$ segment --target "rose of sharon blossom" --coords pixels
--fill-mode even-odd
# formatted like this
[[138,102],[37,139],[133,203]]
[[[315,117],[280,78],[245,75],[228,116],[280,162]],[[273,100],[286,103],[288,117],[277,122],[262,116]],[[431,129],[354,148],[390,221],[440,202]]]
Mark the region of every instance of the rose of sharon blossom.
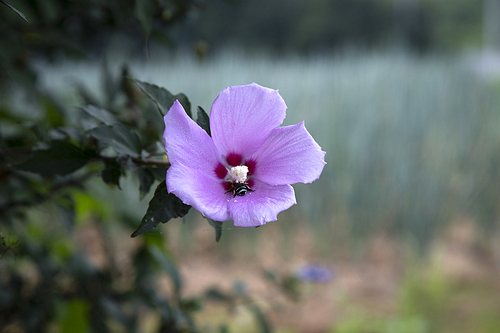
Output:
[[294,190],[290,185],[298,182],[309,183],[319,178],[325,164],[324,157],[325,153],[306,130],[303,122],[293,126],[279,127],[285,118],[286,104],[277,91],[253,83],[249,85],[229,87],[222,91],[212,105],[210,116],[210,125],[211,137],[187,115],[180,103],[176,101],[164,117],[165,125],[164,137],[167,155],[171,165],[167,172],[166,181],[168,191],[174,194],[186,204],[193,207],[206,217],[218,221],[234,220],[234,226],[255,227],[277,219],[278,213],[287,209],[296,203]]

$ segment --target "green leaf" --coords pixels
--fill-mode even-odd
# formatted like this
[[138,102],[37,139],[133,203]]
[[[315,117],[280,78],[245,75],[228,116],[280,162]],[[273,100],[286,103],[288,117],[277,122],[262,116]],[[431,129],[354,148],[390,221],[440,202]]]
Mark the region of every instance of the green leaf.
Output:
[[166,89],[153,84],[133,79],[134,81],[140,88],[156,105],[160,113],[163,117],[177,99],[179,101],[188,115],[192,118],[191,111],[191,105],[186,95],[182,93],[175,95]]
[[101,143],[112,147],[119,154],[125,154],[133,156],[137,156],[141,152],[142,146],[139,138],[136,133],[123,124],[119,123],[112,125],[103,125],[87,131],[88,134],[93,136],[98,139]]
[[6,0],[1,0],[2,2],[3,3],[16,13],[28,23],[30,23],[29,22],[24,14],[13,6],[11,2],[12,1]]
[[112,161],[105,161],[105,169],[101,172],[101,176],[104,182],[109,185],[113,185],[116,186],[121,189],[119,183],[119,179],[121,175],[122,172],[120,164],[115,160],[110,160]]
[[207,132],[210,137],[211,135],[210,128],[209,117],[202,107],[198,106],[197,111],[197,124]]
[[78,147],[66,141],[52,141],[48,149],[34,151],[34,152],[30,158],[17,166],[18,169],[39,174],[46,177],[56,175],[64,176],[73,172],[85,165],[93,157],[95,152],[84,151]]
[[219,242],[222,234],[222,228],[223,222],[215,221],[211,219],[207,218],[207,219],[209,223],[215,230],[216,242]]
[[192,117],[191,108],[191,104],[187,96],[183,93],[179,93],[175,95],[175,97],[180,103],[183,107],[186,112],[191,119]]
[[166,178],[166,173],[167,169],[165,167],[161,166],[154,166],[156,167],[151,167],[145,168],[154,176],[156,180],[162,181],[164,182]]
[[155,179],[154,175],[148,169],[142,168],[138,170],[138,175],[140,183],[140,189],[139,187],[140,193],[140,199],[142,199],[149,191],[152,184],[154,183]]
[[153,197],[150,202],[146,213],[137,229],[130,237],[135,237],[154,228],[160,223],[167,223],[170,219],[185,216],[188,212],[191,206],[185,204],[173,194],[169,194],[165,182],[161,182],[156,189]]
[[100,121],[106,125],[113,125],[118,123],[118,122],[114,115],[110,112],[104,109],[97,107],[93,105],[89,105],[81,107],[81,111],[82,110],[91,116]]

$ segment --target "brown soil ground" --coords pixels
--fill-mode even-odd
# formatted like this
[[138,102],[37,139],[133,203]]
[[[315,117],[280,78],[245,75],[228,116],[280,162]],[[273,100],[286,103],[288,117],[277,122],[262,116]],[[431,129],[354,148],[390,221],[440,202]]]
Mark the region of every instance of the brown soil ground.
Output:
[[[286,258],[281,254],[272,231],[268,232],[265,237],[259,238],[258,251],[249,256],[234,254],[230,255],[218,253],[214,249],[213,234],[203,229],[197,236],[196,247],[188,253],[177,253],[180,257],[180,268],[185,284],[184,295],[188,297],[199,295],[213,286],[231,292],[235,281],[243,281],[248,288],[249,302],[253,302],[262,308],[275,329],[293,332],[332,332],[332,326],[354,307],[379,315],[391,315],[394,311],[395,303],[401,286],[401,282],[410,266],[414,269],[416,261],[422,262],[421,258],[415,260],[415,255],[401,244],[381,234],[373,237],[360,259],[334,259],[318,255],[311,237],[303,229],[298,233],[293,246],[295,252]],[[432,247],[430,253],[426,258],[424,267],[431,269],[436,266],[448,277],[454,281],[475,282],[494,282],[500,289],[500,246],[493,244],[482,246],[473,224],[466,221],[454,225]],[[293,300],[263,276],[263,270],[274,270],[283,276],[292,273],[304,263],[321,263],[334,271],[334,279],[327,283],[305,283],[300,286],[299,299]],[[245,315],[237,311],[229,311],[209,305],[205,310],[200,312],[198,320],[209,325],[229,320],[245,322]]]

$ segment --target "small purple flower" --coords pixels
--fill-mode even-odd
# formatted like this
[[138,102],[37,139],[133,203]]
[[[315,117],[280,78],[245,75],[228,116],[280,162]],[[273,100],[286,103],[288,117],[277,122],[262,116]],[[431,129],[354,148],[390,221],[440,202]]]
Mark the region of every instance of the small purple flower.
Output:
[[216,221],[234,220],[234,226],[255,227],[277,219],[278,213],[287,209],[296,203],[294,191],[290,185],[298,182],[309,183],[319,178],[325,164],[324,157],[325,153],[306,130],[303,122],[293,126],[280,127],[286,115],[286,104],[277,91],[253,83],[249,85],[229,87],[222,91],[212,105],[210,116],[210,125],[211,137],[191,119],[187,115],[180,103],[176,101],[164,118],[165,124],[164,134],[166,151],[171,165],[167,172],[166,180],[168,191],[181,199],[184,203],[192,206],[206,217]]
[[324,266],[310,264],[302,267],[297,271],[295,275],[298,280],[305,282],[323,282],[323,283],[331,281],[334,277],[332,271],[328,268]]

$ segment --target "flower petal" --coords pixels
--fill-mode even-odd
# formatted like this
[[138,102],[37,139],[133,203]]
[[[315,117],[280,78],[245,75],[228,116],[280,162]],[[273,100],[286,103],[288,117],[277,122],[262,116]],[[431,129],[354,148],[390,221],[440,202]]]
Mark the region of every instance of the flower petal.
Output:
[[181,163],[176,163],[171,165],[167,172],[166,181],[168,192],[174,194],[186,204],[190,205],[206,217],[210,218],[217,221],[226,221],[230,219],[228,211],[228,197],[225,193],[225,190],[221,181],[215,177],[208,174],[199,169],[188,167]]
[[235,226],[248,227],[254,227],[262,225],[268,222],[277,220],[278,213],[287,209],[296,203],[295,194],[293,189],[290,185],[272,186],[256,180],[252,186],[253,192],[248,192],[243,196],[237,196],[229,200],[228,205],[229,212]]
[[214,176],[219,163],[217,158],[218,154],[213,141],[208,134],[187,115],[180,103],[176,101],[164,117],[165,129],[163,136],[165,140],[165,146],[168,158],[171,164],[181,163],[193,169],[197,169],[202,170],[206,173],[213,172]]
[[319,178],[326,162],[324,160],[325,153],[308,132],[305,127],[303,122],[296,125],[282,127],[274,129],[266,141],[261,147],[250,159],[255,161],[255,169],[253,173],[253,177],[261,181],[271,185],[278,185],[293,184],[298,182],[309,183]]
[[286,105],[283,99],[277,91],[253,83],[249,85],[229,87],[222,91],[212,105],[210,116],[210,125],[212,137],[215,144],[222,156],[226,157],[230,154],[238,154],[244,157],[247,157],[254,153],[265,141],[273,129],[279,126],[284,120],[286,113]]

